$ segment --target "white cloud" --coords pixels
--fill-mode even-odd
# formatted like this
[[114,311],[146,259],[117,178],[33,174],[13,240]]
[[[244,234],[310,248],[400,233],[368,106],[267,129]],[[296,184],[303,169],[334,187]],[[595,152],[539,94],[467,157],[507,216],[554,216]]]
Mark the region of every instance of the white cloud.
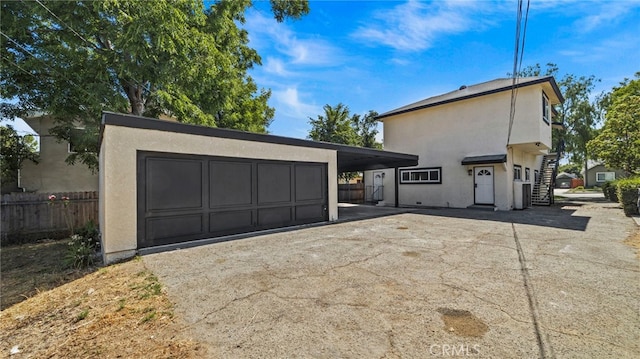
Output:
[[282,90],[273,91],[273,99],[279,103],[277,107],[279,112],[283,115],[290,117],[305,119],[309,117],[314,117],[322,111],[320,107],[313,104],[303,102],[300,98],[297,87],[288,87]]
[[[607,2],[596,7],[597,11],[594,13],[586,16],[576,21],[574,25],[580,32],[590,32],[602,26],[605,26],[622,18],[629,10],[629,3],[620,1],[620,2],[611,1],[613,2]],[[591,5],[597,5],[596,3]]]
[[397,6],[390,10],[380,11],[373,15],[372,24],[362,25],[351,35],[355,38],[368,42],[374,45],[383,45],[404,51],[418,51],[425,50],[431,47],[436,39],[442,35],[459,33],[471,29],[474,22],[469,15],[469,10],[478,8],[476,3],[459,1],[426,3],[412,0],[406,3]]
[[283,57],[283,64],[286,63],[296,65],[333,66],[338,65],[342,58],[340,49],[334,46],[327,41],[316,36],[312,36],[304,37],[295,33],[284,23],[278,23],[274,20],[265,16],[258,12],[254,11],[250,11],[247,16],[246,27],[250,35],[252,46],[262,47],[271,51],[275,50],[275,52]]
[[267,57],[264,63],[263,68],[267,73],[276,75],[284,77],[290,77],[294,75],[292,72],[286,69],[287,66],[283,60],[277,58],[271,57]]

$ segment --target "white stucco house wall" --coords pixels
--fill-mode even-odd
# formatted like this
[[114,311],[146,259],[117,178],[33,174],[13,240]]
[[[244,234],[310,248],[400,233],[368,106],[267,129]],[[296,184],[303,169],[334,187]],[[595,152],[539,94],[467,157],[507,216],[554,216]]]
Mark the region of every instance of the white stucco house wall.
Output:
[[79,163],[72,165],[66,164],[66,158],[74,151],[70,142],[62,141],[50,134],[50,129],[55,126],[54,119],[46,114],[23,118],[25,122],[38,134],[40,141],[39,160],[38,164],[28,161],[24,162],[20,174],[19,187],[28,192],[53,193],[60,192],[88,192],[98,191],[99,183],[97,173],[91,171],[86,165]]
[[[507,210],[518,208],[519,189],[522,183],[529,183],[533,193],[536,180],[544,181],[548,160],[553,163],[552,146],[553,105],[561,103],[563,98],[553,77],[529,77],[517,79],[514,87],[512,78],[495,80],[470,86],[461,86],[458,90],[425,99],[381,114],[377,117],[383,124],[385,150],[414,154],[419,156],[419,164],[415,167],[365,172],[365,182],[375,194],[369,197],[375,200],[381,200],[387,205],[465,208],[471,206],[485,206],[499,210]],[[510,126],[512,95],[512,89],[515,96],[515,108],[513,120]]]

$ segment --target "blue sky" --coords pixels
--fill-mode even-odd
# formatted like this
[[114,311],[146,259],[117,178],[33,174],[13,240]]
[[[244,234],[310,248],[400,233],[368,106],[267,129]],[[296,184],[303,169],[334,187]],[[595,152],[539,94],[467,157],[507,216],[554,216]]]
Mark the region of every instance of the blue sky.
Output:
[[[454,90],[464,84],[470,85],[502,77],[512,71],[516,23],[517,1],[310,1],[310,14],[299,20],[278,24],[271,16],[268,2],[258,2],[247,12],[245,28],[249,31],[252,46],[262,55],[263,65],[250,72],[259,86],[273,90],[269,104],[277,110],[269,131],[274,134],[293,137],[305,138],[309,130],[309,119],[323,113],[322,105],[344,103],[355,113],[365,113],[370,109],[381,113],[425,98]],[[544,1],[532,0],[529,12],[523,65],[557,63],[561,74],[594,75],[602,80],[597,86],[596,93],[606,90],[640,70],[640,1]]]
[[[310,128],[308,119],[323,113],[322,105],[344,103],[355,113],[365,113],[370,109],[381,113],[425,98],[454,90],[463,85],[470,85],[506,76],[512,70],[517,2],[511,1],[312,1],[310,14],[297,21],[276,22],[272,17],[268,1],[256,1],[253,8],[248,10],[244,26],[249,32],[252,47],[261,55],[263,65],[252,70],[251,75],[260,87],[273,90],[269,104],[277,110],[269,131],[273,134],[292,137],[305,138]],[[557,63],[561,74],[594,75],[602,80],[594,93],[609,89],[640,69],[640,0],[596,1],[548,1],[532,0],[529,12],[523,65]]]

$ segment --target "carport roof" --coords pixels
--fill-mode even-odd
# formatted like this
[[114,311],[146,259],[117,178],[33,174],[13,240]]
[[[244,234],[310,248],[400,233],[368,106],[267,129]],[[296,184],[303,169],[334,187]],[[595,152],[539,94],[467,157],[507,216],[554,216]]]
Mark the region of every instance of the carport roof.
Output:
[[[414,155],[345,145],[264,134],[253,133],[235,130],[208,127],[155,119],[127,114],[122,114],[110,112],[103,112],[101,132],[105,125],[121,126],[126,127],[188,134],[242,140],[286,145],[333,150],[337,151],[337,160],[338,172],[361,171],[388,168],[417,166],[418,156]],[[100,143],[103,137],[100,136]]]

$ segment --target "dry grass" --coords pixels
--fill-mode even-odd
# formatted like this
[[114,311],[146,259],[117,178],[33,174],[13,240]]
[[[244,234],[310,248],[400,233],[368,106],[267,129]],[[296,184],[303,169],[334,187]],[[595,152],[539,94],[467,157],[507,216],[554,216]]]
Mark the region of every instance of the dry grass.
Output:
[[36,294],[59,286],[63,284],[81,277],[96,269],[80,270],[70,269],[63,267],[63,259],[68,246],[68,240],[57,240],[55,241],[46,241],[21,245],[2,247],[0,251],[0,273],[1,277],[0,298],[0,310],[5,309]]
[[[101,268],[80,278],[50,290],[41,289],[39,293],[0,312],[0,357],[25,358],[30,357],[65,358],[69,357],[134,358],[196,358],[206,356],[204,348],[187,337],[173,314],[173,308],[156,277],[146,269],[141,260],[133,260],[128,262]],[[23,274],[35,272],[23,269]],[[3,288],[6,275],[3,269]],[[2,250],[4,260],[7,247]],[[20,353],[11,355],[12,349]]]

